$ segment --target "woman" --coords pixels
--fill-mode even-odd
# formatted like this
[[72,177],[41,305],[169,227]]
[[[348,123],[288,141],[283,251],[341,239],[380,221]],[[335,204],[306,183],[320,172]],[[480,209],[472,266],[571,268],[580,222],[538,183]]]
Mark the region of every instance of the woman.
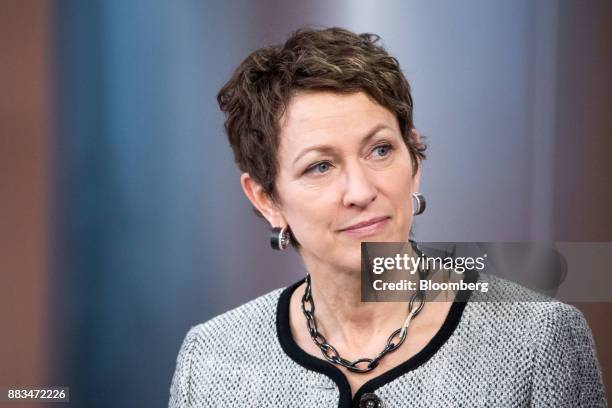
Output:
[[[377,44],[378,36],[333,28],[320,30],[299,29],[283,45],[258,49],[245,59],[218,94],[219,105],[226,116],[225,128],[237,163],[242,171],[241,186],[257,212],[272,228],[271,245],[278,250],[293,246],[302,258],[309,275],[291,286],[278,289],[190,329],[182,345],[171,387],[170,406],[388,407],[421,406],[602,406],[606,404],[591,332],[582,314],[576,308],[557,302],[494,302],[497,295],[489,292],[489,302],[477,302],[479,293],[463,291],[437,302],[361,302],[361,241],[406,242],[414,217],[425,208],[419,190],[420,170],[425,148],[413,124],[411,91],[397,61]],[[527,293],[527,289],[506,281],[491,279],[501,299],[508,292]],[[484,276],[471,273],[466,280],[482,280]]]

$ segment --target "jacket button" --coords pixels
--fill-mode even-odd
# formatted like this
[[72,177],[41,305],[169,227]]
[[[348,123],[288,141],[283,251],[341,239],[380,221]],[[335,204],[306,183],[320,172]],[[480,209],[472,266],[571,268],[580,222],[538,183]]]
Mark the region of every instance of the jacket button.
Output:
[[376,395],[372,393],[366,393],[361,397],[360,402],[360,408],[384,408],[384,405],[381,399]]

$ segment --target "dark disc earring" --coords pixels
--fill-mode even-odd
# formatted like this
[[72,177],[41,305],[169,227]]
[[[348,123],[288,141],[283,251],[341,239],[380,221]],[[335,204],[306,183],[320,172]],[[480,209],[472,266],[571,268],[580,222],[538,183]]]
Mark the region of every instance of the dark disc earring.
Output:
[[286,227],[273,227],[271,230],[270,243],[272,248],[276,250],[282,250],[286,249],[289,245],[290,241],[290,234]]
[[425,210],[426,206],[426,202],[424,196],[420,193],[416,192],[412,194],[412,196],[414,204],[413,209],[413,215],[417,215],[422,214]]

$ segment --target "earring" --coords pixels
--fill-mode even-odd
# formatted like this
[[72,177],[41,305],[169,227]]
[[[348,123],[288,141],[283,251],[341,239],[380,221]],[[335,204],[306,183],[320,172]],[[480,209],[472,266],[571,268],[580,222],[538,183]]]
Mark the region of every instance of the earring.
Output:
[[413,211],[413,215],[418,215],[423,213],[426,207],[426,202],[424,196],[420,193],[416,192],[412,194],[412,197],[415,203],[414,202]]
[[286,227],[273,227],[271,230],[270,243],[272,248],[278,250],[282,250],[286,249],[289,245],[290,241],[290,234]]

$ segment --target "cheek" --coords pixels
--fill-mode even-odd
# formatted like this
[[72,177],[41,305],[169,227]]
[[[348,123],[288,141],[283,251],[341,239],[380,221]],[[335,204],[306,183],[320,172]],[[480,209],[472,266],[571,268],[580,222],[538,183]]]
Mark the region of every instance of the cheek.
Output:
[[303,245],[309,243],[316,245],[330,229],[334,224],[333,216],[336,212],[332,197],[329,197],[321,191],[315,193],[303,188],[298,188],[294,190],[288,190],[286,196],[287,198],[284,202],[284,212],[288,223],[291,227],[299,242]]
[[411,190],[407,187],[401,191],[396,194],[393,204],[395,208],[396,214],[400,222],[398,226],[402,231],[410,228],[412,221],[412,209]]
[[402,234],[409,230],[413,220],[412,211],[412,194],[415,190],[415,181],[412,175],[412,168],[410,162],[407,157],[405,161],[401,161],[402,165],[396,167],[390,176],[384,179],[386,195],[390,200],[397,217],[398,221],[397,227]]
[[397,206],[397,202],[408,202],[410,205],[410,198],[415,190],[415,180],[412,175],[412,169],[410,163],[406,160],[400,160],[400,163],[388,172],[385,176],[383,181],[385,190]]

